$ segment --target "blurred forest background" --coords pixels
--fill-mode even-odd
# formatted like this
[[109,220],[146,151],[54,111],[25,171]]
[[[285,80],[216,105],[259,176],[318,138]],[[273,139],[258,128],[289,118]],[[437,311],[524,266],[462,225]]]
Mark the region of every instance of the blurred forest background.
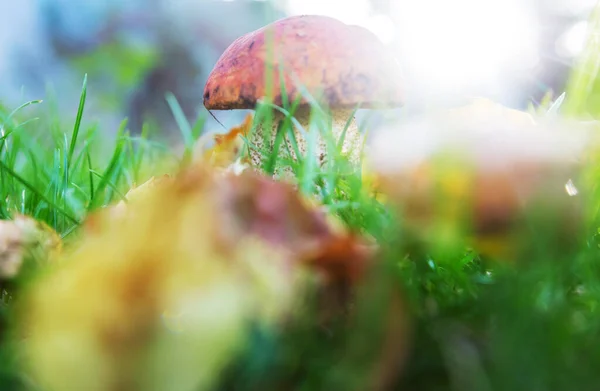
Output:
[[[407,79],[407,91],[411,105],[418,107],[425,104],[451,102],[464,94],[486,96],[513,107],[524,108],[530,100],[539,101],[548,89],[561,93],[573,60],[583,48],[587,29],[587,20],[597,1],[591,0],[281,0],[270,1],[248,0],[91,0],[5,0],[0,3],[0,102],[12,108],[30,99],[48,99],[55,102],[60,112],[74,115],[84,73],[89,75],[86,117],[99,121],[103,129],[116,129],[123,117],[128,117],[130,131],[138,132],[144,121],[165,135],[176,134],[176,124],[164,96],[170,91],[176,96],[190,122],[205,117],[208,130],[219,131],[220,127],[202,106],[202,90],[207,76],[221,53],[237,37],[286,15],[310,13],[334,16],[348,23],[363,25],[377,34],[397,55]],[[245,113],[214,113],[226,127],[240,122]],[[515,40],[523,45],[515,47]]]

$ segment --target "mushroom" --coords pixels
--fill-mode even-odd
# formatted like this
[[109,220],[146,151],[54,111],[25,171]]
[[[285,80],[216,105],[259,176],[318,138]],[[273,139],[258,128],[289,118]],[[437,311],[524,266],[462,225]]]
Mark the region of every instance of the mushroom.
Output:
[[[283,106],[280,80],[282,80],[289,102],[299,101],[294,117],[307,133],[310,128],[311,104],[303,90],[307,91],[317,102],[330,110],[333,136],[337,142],[351,118],[342,147],[342,153],[349,154],[351,162],[356,163],[360,160],[362,140],[355,118],[351,117],[357,106],[364,109],[401,107],[404,102],[398,63],[378,38],[365,28],[345,24],[335,19],[324,16],[307,15],[284,18],[240,37],[231,44],[220,57],[210,75],[205,86],[203,104],[209,110],[254,109],[258,101],[268,95],[276,106]],[[250,157],[253,165],[260,166],[263,140],[270,140],[267,150],[272,151],[279,123],[286,118],[280,111],[274,109],[272,128],[266,129],[259,123],[248,141],[258,149],[250,148]],[[326,160],[326,140],[319,135],[317,150],[318,162],[322,165]],[[295,124],[294,132],[300,152],[306,153],[307,141]],[[273,90],[269,93],[265,84],[266,72],[272,72]],[[264,138],[264,132],[270,133],[270,138]],[[268,48],[269,43],[273,44],[271,53]]]

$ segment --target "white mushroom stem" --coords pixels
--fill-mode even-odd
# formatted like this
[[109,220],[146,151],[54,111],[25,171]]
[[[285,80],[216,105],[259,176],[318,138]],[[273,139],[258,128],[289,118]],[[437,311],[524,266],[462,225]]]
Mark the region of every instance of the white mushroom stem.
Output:
[[[272,125],[268,131],[270,136],[266,138],[270,143],[264,148],[265,140],[265,129],[260,123],[251,137],[250,142],[257,148],[249,150],[252,163],[255,167],[260,167],[262,158],[260,151],[272,152],[274,147],[278,128],[280,122],[285,120],[285,115],[278,111],[274,111]],[[353,118],[346,131],[343,144],[341,150],[342,154],[346,155],[353,164],[359,164],[361,156],[363,137],[358,128],[355,118]],[[341,136],[348,120],[352,115],[353,109],[333,109],[332,114],[331,129],[321,129],[320,133],[324,130],[333,132],[333,139],[337,143]],[[311,129],[310,124],[310,107],[299,107],[293,116],[307,133],[317,129]],[[320,134],[316,137],[317,142],[315,154],[317,158],[317,163],[322,166],[326,163],[328,154],[326,138]],[[292,121],[292,124],[299,151],[305,156],[309,144],[302,131]],[[289,157],[286,146],[282,143],[279,149],[279,155],[283,157]],[[286,140],[290,149],[292,158],[296,158],[293,147],[288,136]],[[290,172],[286,168],[284,171]]]

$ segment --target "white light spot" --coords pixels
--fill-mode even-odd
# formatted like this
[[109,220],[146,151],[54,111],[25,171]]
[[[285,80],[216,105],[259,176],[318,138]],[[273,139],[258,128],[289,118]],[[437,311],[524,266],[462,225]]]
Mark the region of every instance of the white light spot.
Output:
[[391,18],[385,15],[378,14],[367,19],[359,25],[361,25],[369,30],[375,34],[384,44],[388,44],[392,42],[394,38],[395,34],[395,27]]
[[578,190],[570,178],[569,181],[565,184],[565,188],[569,196],[575,196],[578,194]]
[[559,56],[567,58],[575,58],[584,50],[588,33],[588,29],[589,25],[587,21],[582,21],[573,25],[572,27],[559,37],[556,43],[556,51]]
[[287,8],[288,15],[319,15],[328,16],[337,19],[346,24],[361,26],[369,30],[377,36],[384,44],[388,44],[393,41],[395,34],[395,28],[393,20],[388,15],[379,14],[373,15],[371,5],[368,0],[355,0],[351,1],[343,0],[289,0]]
[[288,14],[293,15],[305,15],[310,14],[327,16],[335,18],[347,24],[353,24],[362,25],[370,14],[371,10],[370,2],[367,0],[355,0],[351,1],[345,0],[289,0],[287,8]]
[[593,10],[597,3],[597,0],[546,0],[544,5],[549,11],[562,16],[580,16]]

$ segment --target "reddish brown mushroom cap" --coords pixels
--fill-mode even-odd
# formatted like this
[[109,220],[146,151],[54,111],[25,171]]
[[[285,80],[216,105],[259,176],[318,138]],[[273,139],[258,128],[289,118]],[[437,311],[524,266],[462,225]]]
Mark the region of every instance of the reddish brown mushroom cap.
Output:
[[[273,63],[274,104],[282,105],[280,85],[279,62],[283,67],[283,78],[289,99],[293,102],[301,93],[296,82],[301,83],[311,94],[331,107],[354,107],[360,103],[364,109],[377,106],[398,107],[402,105],[402,88],[398,65],[381,41],[372,33],[361,27],[347,25],[333,18],[322,16],[294,16],[280,20],[240,37],[229,46],[217,62],[207,81],[204,92],[204,104],[207,109],[225,110],[230,109],[253,109],[259,99],[267,95],[265,85],[265,63]],[[271,53],[266,49],[269,41],[274,43]],[[301,103],[308,102],[303,97]]]

